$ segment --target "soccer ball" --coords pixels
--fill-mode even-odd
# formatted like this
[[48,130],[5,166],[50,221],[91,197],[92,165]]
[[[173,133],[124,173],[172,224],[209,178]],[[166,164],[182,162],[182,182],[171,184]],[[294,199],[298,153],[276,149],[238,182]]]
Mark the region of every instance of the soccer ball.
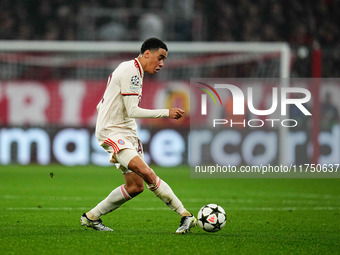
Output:
[[227,217],[225,212],[223,208],[220,206],[216,204],[207,204],[200,209],[198,213],[198,225],[204,230],[208,232],[216,232],[220,230],[225,226]]

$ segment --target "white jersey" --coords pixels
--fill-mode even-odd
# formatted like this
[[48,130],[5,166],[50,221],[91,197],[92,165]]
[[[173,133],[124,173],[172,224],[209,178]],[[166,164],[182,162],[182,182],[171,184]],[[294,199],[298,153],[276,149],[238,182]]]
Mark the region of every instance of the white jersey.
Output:
[[169,109],[163,109],[149,110],[138,107],[142,94],[143,77],[144,73],[141,65],[137,58],[134,60],[123,62],[117,67],[109,77],[106,89],[102,99],[97,106],[98,115],[96,125],[96,134],[99,144],[103,143],[107,138],[117,136],[133,136],[137,137],[137,126],[135,118],[152,118],[169,117]]

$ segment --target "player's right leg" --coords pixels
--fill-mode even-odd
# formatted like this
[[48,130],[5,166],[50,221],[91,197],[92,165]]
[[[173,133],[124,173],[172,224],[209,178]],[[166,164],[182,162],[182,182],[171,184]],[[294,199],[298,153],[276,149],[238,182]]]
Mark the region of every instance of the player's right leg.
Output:
[[176,232],[178,234],[182,234],[187,232],[193,227],[197,225],[197,221],[194,216],[185,209],[182,203],[174,193],[168,184],[159,178],[149,166],[138,156],[132,158],[128,164],[128,168],[133,171],[137,174],[142,177],[147,184],[148,188],[170,208],[178,213],[182,217],[180,225]]

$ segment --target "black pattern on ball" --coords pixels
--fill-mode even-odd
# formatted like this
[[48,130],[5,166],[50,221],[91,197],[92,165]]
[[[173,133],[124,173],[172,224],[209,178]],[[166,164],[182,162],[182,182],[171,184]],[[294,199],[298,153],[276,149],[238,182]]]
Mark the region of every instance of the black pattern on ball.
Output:
[[204,230],[208,232],[216,232],[220,230],[225,226],[226,220],[226,215],[224,210],[221,206],[214,204],[210,204],[203,206],[200,210],[198,214],[198,223],[200,227]]

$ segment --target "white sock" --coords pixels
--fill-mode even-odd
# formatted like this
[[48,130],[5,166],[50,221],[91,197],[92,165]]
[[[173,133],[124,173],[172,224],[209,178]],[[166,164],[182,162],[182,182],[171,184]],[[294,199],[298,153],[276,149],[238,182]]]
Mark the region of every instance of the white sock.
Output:
[[90,211],[97,217],[100,218],[100,216],[104,215],[120,207],[122,204],[131,199],[131,197],[127,192],[123,184],[119,187],[118,187],[111,192],[108,196],[95,207]]
[[182,203],[177,197],[172,190],[169,185],[158,177],[157,178],[157,182],[153,185],[148,185],[148,188],[170,208],[175,211],[180,215],[184,212],[186,211],[186,210],[182,204]]

